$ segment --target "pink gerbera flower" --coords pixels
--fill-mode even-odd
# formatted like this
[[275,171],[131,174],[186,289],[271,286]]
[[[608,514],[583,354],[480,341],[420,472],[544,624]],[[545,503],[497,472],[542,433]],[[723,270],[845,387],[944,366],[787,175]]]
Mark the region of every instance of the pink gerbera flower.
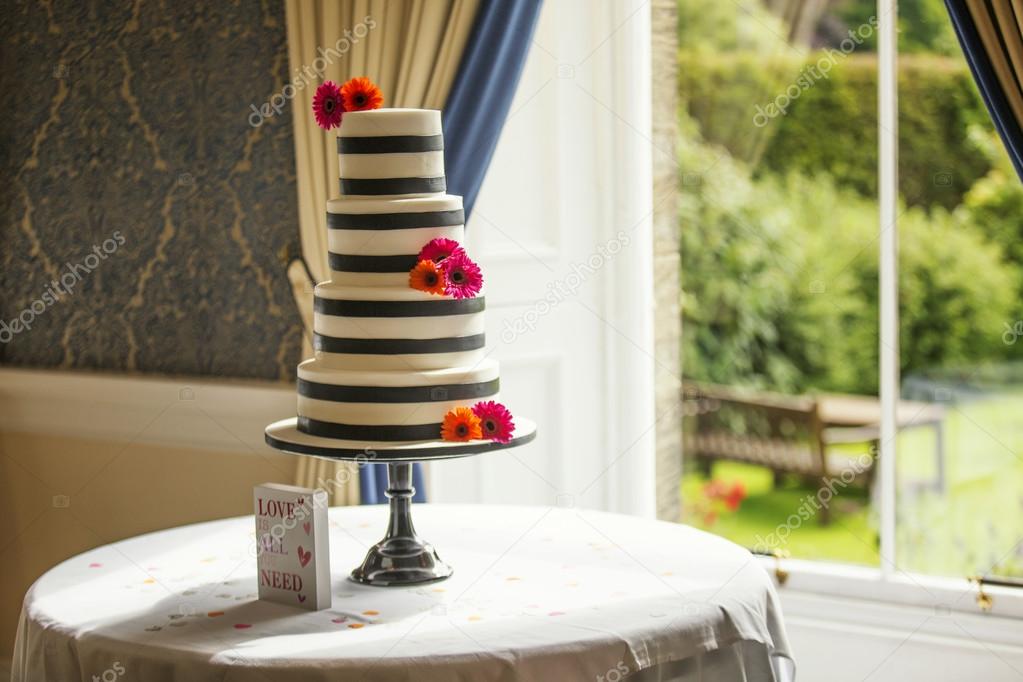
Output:
[[444,272],[447,280],[446,292],[457,299],[474,298],[482,288],[483,280],[481,271],[477,264],[470,259],[463,251],[459,251],[444,259],[439,265]]
[[325,130],[340,126],[344,110],[340,88],[332,81],[328,80],[319,86],[314,95],[312,107],[318,125]]
[[511,412],[502,404],[494,401],[482,401],[474,405],[472,411],[479,419],[483,438],[496,441],[502,443],[506,443],[510,441],[515,428]]
[[454,254],[463,252],[462,248],[458,242],[454,240],[445,238],[435,238],[426,244],[421,250],[418,255],[418,260],[431,260],[436,263],[438,263]]

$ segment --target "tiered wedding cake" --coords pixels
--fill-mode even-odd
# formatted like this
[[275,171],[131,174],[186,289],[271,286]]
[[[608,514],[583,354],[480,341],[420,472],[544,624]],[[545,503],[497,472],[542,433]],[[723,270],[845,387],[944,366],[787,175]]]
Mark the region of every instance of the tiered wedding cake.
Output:
[[484,299],[482,294],[460,298],[410,287],[410,272],[420,261],[420,250],[434,239],[464,241],[464,216],[461,197],[446,194],[440,111],[409,109],[378,109],[345,113],[338,132],[341,198],[326,203],[331,280],[315,287],[314,357],[298,366],[298,430],[309,435],[352,441],[438,441],[445,416],[449,411],[498,396],[498,362],[487,358],[484,346]]

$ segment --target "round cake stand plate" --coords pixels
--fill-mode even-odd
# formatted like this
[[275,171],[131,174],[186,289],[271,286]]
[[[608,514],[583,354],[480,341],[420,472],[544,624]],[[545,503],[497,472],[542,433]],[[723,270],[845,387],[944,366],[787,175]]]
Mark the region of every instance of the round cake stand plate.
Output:
[[362,584],[386,587],[414,586],[447,579],[454,570],[440,559],[435,549],[416,535],[411,516],[412,498],[415,492],[412,482],[412,466],[413,462],[463,457],[520,446],[534,440],[537,426],[532,421],[517,417],[513,439],[507,443],[488,441],[451,442],[439,440],[410,443],[363,442],[338,440],[304,434],[297,429],[297,417],[275,422],[265,429],[265,439],[268,445],[283,452],[336,460],[386,463],[388,467],[388,485],[386,494],[389,499],[390,513],[388,528],[384,538],[370,549],[361,565],[352,571],[349,579]]

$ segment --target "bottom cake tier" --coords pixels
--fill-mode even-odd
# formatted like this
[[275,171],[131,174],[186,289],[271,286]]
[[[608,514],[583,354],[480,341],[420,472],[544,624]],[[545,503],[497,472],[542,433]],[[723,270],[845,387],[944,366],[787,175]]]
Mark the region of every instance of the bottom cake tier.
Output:
[[439,439],[444,414],[457,407],[469,407],[482,400],[496,400],[499,392],[499,369],[496,360],[484,360],[473,366],[425,370],[399,370],[381,371],[341,369],[329,366],[316,358],[301,363],[298,368],[298,429],[307,434],[335,439],[375,441],[422,441]]

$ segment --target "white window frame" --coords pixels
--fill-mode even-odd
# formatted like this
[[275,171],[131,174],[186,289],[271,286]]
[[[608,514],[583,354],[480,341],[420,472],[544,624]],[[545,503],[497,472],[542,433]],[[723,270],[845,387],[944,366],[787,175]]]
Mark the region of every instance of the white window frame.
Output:
[[[878,241],[880,257],[879,280],[879,388],[881,412],[878,482],[880,490],[880,566],[876,568],[808,560],[759,558],[768,571],[774,573],[779,567],[788,574],[781,589],[931,608],[937,611],[977,613],[981,610],[976,601],[978,588],[964,577],[956,578],[913,573],[899,569],[897,564],[895,463],[897,455],[897,405],[899,398],[898,223],[898,109],[897,70],[897,0],[877,0],[878,29],[879,211]],[[1023,589],[984,584],[983,592],[993,598],[992,614],[1013,618],[1023,618]]]

